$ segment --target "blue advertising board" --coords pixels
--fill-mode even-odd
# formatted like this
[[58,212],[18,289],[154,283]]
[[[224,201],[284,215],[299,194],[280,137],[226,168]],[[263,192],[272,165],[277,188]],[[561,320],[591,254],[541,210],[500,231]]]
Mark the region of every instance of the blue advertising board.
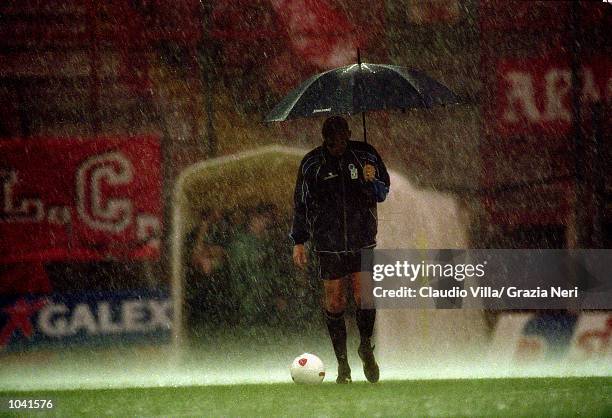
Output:
[[0,351],[18,351],[48,346],[99,345],[133,342],[163,343],[170,341],[172,321],[172,305],[167,291],[149,290],[131,290],[129,291],[18,296],[9,298],[0,298]]

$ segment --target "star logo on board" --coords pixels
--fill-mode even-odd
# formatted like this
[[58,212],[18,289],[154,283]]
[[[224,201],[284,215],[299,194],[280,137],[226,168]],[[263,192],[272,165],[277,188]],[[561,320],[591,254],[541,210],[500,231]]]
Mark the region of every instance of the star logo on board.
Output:
[[0,332],[0,348],[6,347],[9,343],[17,331],[21,331],[22,335],[30,339],[33,333],[33,328],[31,320],[33,315],[34,315],[47,304],[47,299],[40,299],[32,301],[28,301],[24,298],[20,298],[11,306],[6,307],[1,310],[8,316],[8,319]]

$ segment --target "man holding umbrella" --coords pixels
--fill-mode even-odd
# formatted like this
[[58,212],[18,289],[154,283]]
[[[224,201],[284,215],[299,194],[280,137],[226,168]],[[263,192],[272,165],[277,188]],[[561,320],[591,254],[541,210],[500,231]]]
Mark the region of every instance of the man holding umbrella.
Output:
[[414,109],[458,104],[462,101],[448,88],[417,69],[385,64],[362,63],[358,49],[356,63],[319,73],[306,80],[284,97],[264,119],[268,122],[280,122],[297,118],[329,115],[362,115],[363,143],[349,140],[351,133],[345,118],[333,116],[326,120],[323,126],[323,144],[306,155],[300,165],[294,199],[294,220],[291,236],[294,240],[293,259],[298,266],[304,267],[307,263],[304,243],[310,239],[320,262],[320,274],[325,290],[324,305],[327,323],[339,366],[337,383],[349,383],[351,379],[346,354],[346,331],[343,314],[346,305],[345,284],[351,282],[357,306],[357,322],[361,336],[359,352],[367,379],[372,383],[378,380],[379,372],[370,343],[376,311],[360,309],[360,250],[374,247],[377,229],[376,204],[384,200],[389,189],[389,177],[382,160],[374,148],[367,144],[366,125],[366,112],[375,110]]
[[361,309],[360,284],[361,250],[375,247],[377,228],[377,203],[384,201],[389,190],[390,182],[386,168],[378,152],[370,144],[350,140],[351,132],[345,119],[339,116],[332,116],[325,121],[322,128],[323,144],[305,155],[299,167],[294,197],[294,215],[291,236],[294,242],[293,258],[296,265],[304,269],[308,261],[304,243],[310,239],[319,262],[319,276],[324,286],[324,307],[327,326],[338,363],[337,383],[351,383],[351,370],[347,359],[345,314],[346,304],[346,288],[351,285],[356,307],[356,320],[361,339],[358,352],[363,364],[364,373],[368,381],[377,382],[379,378],[379,368],[374,357],[371,341],[376,313],[375,309]]

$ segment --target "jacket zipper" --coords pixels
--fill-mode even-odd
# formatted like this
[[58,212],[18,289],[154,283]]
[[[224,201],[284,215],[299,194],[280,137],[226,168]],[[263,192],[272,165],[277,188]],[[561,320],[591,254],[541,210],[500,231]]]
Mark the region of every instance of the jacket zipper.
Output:
[[342,185],[343,209],[344,232],[345,248],[345,252],[348,252],[348,241],[347,224],[346,201],[346,195],[345,176],[343,170],[343,158],[341,158],[339,162],[339,166],[340,174]]

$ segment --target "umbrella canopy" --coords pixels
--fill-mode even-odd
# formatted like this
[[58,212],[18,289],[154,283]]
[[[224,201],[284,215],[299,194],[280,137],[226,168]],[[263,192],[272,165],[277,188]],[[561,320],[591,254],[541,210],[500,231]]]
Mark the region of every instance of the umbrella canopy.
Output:
[[313,76],[287,95],[265,118],[266,122],[282,121],[295,118],[336,115],[351,115],[371,110],[428,108],[438,105],[460,104],[460,99],[449,89],[420,71],[392,65],[381,64],[361,63],[337,68]]

